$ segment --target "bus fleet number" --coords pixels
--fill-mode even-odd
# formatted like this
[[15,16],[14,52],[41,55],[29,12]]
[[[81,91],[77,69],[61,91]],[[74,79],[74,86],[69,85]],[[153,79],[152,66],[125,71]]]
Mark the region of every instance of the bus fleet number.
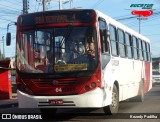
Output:
[[58,92],[62,92],[62,88],[56,88],[55,91]]

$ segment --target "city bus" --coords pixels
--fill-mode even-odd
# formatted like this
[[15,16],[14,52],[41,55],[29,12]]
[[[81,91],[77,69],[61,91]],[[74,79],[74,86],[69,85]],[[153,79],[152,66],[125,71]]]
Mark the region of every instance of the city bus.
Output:
[[[103,108],[105,114],[113,114],[118,112],[119,102],[136,97],[137,101],[143,102],[145,93],[147,93],[152,87],[151,77],[152,72],[152,68],[150,47],[150,43],[149,39],[113,19],[97,10],[89,9],[73,9],[69,10],[57,10],[42,12],[31,13],[19,16],[17,20],[16,47],[16,77],[18,104],[20,108],[40,108],[42,111],[46,108],[51,108],[55,113],[58,108]],[[7,44],[10,44],[10,32],[7,38]],[[90,49],[90,43],[92,43],[92,56]]]

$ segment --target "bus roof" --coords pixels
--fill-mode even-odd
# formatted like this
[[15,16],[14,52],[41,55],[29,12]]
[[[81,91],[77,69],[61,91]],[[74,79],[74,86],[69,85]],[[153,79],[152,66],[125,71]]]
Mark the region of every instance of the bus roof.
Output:
[[[21,17],[24,16],[32,15],[30,16],[38,14],[43,14],[55,12],[61,12],[59,11],[64,12],[66,11],[71,12],[76,12],[80,11],[78,12],[82,11],[80,12],[85,11],[94,11],[96,12],[98,16],[96,17],[101,17],[106,20],[106,22],[111,24],[117,27],[118,28],[119,28],[130,34],[135,36],[147,42],[150,42],[148,38],[142,35],[128,27],[124,25],[112,18],[101,12],[97,10],[91,9],[69,9],[65,10],[55,10],[42,12],[30,13],[26,15],[20,15]],[[28,24],[28,20],[27,18],[27,22]]]
[[106,22],[111,24],[112,25],[113,25],[118,28],[124,30],[124,31],[129,33],[130,34],[135,36],[149,43],[150,43],[149,39],[146,37],[142,35],[128,27],[124,25],[112,18],[97,10],[95,10],[98,16],[101,17],[106,20]]

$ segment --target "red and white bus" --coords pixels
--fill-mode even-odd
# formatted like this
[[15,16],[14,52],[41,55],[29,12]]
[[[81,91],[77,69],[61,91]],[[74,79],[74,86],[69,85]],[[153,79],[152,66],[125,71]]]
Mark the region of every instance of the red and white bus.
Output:
[[[133,97],[138,96],[137,100],[142,101],[144,100],[144,94],[149,91],[152,87],[151,77],[152,71],[150,47],[150,40],[118,22],[104,14],[96,10],[90,10],[87,9],[83,10],[59,10],[43,12],[33,13],[19,16],[17,22],[16,51],[16,69],[17,73],[16,77],[19,108],[53,108],[54,111],[58,108],[104,108],[104,112],[110,114],[117,113],[119,104],[119,102]],[[94,49],[92,57],[89,52],[89,44],[92,42]]]

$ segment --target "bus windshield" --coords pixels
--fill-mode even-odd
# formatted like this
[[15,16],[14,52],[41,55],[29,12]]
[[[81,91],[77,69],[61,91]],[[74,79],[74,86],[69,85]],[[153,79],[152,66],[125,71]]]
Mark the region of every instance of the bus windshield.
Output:
[[96,68],[97,64],[97,47],[96,34],[96,30],[95,28],[90,26],[86,27],[77,27],[69,26],[67,27],[59,27],[43,29],[31,30],[22,31],[18,32],[17,55],[17,67],[21,72],[32,73],[60,73],[67,72],[84,71],[88,71],[92,70],[92,71]]

